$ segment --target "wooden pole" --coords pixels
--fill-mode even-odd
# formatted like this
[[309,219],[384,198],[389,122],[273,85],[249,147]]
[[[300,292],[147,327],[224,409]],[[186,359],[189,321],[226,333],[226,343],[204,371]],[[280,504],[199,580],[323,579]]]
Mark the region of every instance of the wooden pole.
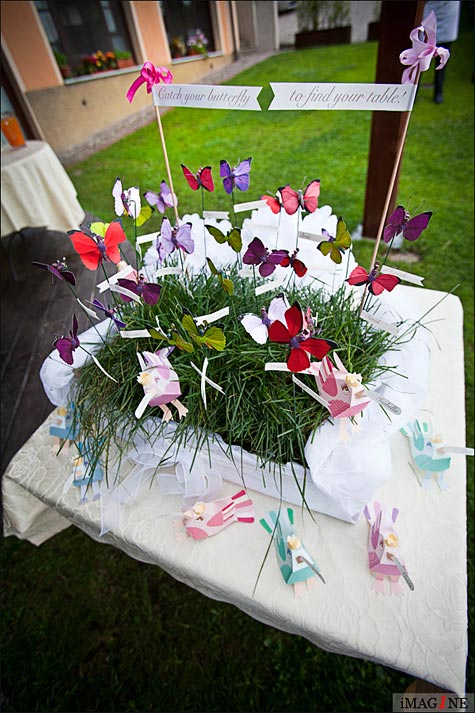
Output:
[[159,106],[154,106],[155,110],[160,136],[165,163],[168,181],[172,196],[174,212],[175,212],[176,223],[178,226],[179,219],[176,200],[170,168],[167,151],[163,129],[160,115]]
[[[407,130],[405,113],[376,111],[372,117],[369,158],[363,224],[363,237],[376,237],[383,214],[395,207],[398,182],[398,170],[393,178],[393,168],[395,164],[401,165],[402,150],[398,159],[403,132]],[[405,2],[395,2],[391,0],[383,0],[381,10],[380,35],[375,83],[389,83],[400,84],[403,68],[399,60],[399,53],[410,46],[409,34],[413,28],[421,24],[424,4],[423,0],[405,0]],[[384,207],[387,199],[388,186],[393,185],[386,211]]]

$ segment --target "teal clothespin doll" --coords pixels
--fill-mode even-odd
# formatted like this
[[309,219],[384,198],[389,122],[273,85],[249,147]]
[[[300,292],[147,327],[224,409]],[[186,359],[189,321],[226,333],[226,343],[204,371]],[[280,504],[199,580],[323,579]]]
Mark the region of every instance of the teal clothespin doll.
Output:
[[325,583],[319,567],[315,561],[307,551],[298,537],[294,525],[294,515],[291,507],[280,511],[270,511],[266,517],[260,520],[261,525],[273,537],[278,561],[281,573],[285,582],[294,586],[295,596],[302,596],[306,588],[304,583],[307,582],[307,588],[311,589],[315,582],[313,578],[317,575]]
[[409,438],[410,449],[414,464],[422,474],[422,488],[429,489],[433,474],[441,490],[446,490],[448,486],[444,478],[444,473],[449,469],[451,462],[451,457],[443,452],[443,440],[441,435],[436,433],[430,423],[416,419],[414,422],[408,422],[405,427],[401,428],[400,432]]

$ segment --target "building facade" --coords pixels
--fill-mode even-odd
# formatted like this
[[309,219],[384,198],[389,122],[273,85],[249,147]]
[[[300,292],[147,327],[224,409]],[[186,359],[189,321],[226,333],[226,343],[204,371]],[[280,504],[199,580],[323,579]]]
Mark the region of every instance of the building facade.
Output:
[[105,132],[122,129],[122,136],[146,122],[150,116],[151,98],[145,91],[137,93],[132,106],[125,98],[126,91],[137,75],[144,61],[171,69],[176,83],[192,83],[232,62],[240,47],[236,3],[230,0],[80,0],[2,0],[2,111],[11,108],[17,115],[28,138],[46,140],[65,163],[76,153],[77,147],[91,145]]

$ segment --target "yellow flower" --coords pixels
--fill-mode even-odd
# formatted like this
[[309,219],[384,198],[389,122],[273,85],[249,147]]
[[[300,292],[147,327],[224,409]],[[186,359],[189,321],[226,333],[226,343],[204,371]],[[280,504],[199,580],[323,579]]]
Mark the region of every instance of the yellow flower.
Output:
[[351,388],[356,388],[360,386],[361,386],[362,378],[360,374],[352,373],[348,373],[346,376],[346,385]]
[[199,502],[194,505],[192,509],[194,513],[198,516],[202,515],[204,512],[206,507],[204,502]]
[[398,536],[394,533],[389,533],[386,537],[384,541],[385,543],[388,548],[393,548],[397,547],[399,543]]
[[293,550],[299,549],[301,546],[301,542],[296,535],[291,535],[293,536],[288,536],[287,541],[287,543],[290,549]]

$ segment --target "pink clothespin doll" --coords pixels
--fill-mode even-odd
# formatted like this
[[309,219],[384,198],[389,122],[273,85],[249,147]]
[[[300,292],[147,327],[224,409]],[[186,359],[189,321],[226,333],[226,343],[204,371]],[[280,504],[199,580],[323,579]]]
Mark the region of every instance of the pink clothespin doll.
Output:
[[184,524],[188,535],[197,541],[219,533],[226,527],[235,522],[253,523],[255,518],[254,514],[253,503],[244,489],[234,495],[208,502],[196,502],[192,508],[184,512]]
[[380,503],[376,501],[366,506],[363,511],[370,527],[368,539],[368,557],[369,567],[375,578],[372,590],[385,595],[384,578],[389,576],[390,584],[390,593],[397,595],[403,594],[399,582],[401,575],[412,592],[414,587],[405,567],[399,543],[399,538],[395,531],[394,525],[399,513],[398,508],[389,508],[383,509]]
[[[327,355],[320,362],[312,362],[312,368],[315,372],[315,376],[318,393],[324,401],[333,418],[342,419],[353,418],[362,412],[368,405],[370,401],[365,392],[360,374],[350,373],[344,366],[337,353],[333,353],[336,368]],[[347,422],[340,420],[340,440],[348,440],[347,427]]]
[[141,417],[147,406],[159,406],[163,412],[163,419],[168,422],[172,417],[172,413],[167,404],[171,403],[177,410],[180,419],[188,413],[188,409],[177,399],[181,394],[178,375],[172,368],[168,358],[171,348],[165,348],[153,353],[149,352],[137,353],[141,371],[137,378],[138,382],[143,386],[144,396],[135,412],[137,418]]

